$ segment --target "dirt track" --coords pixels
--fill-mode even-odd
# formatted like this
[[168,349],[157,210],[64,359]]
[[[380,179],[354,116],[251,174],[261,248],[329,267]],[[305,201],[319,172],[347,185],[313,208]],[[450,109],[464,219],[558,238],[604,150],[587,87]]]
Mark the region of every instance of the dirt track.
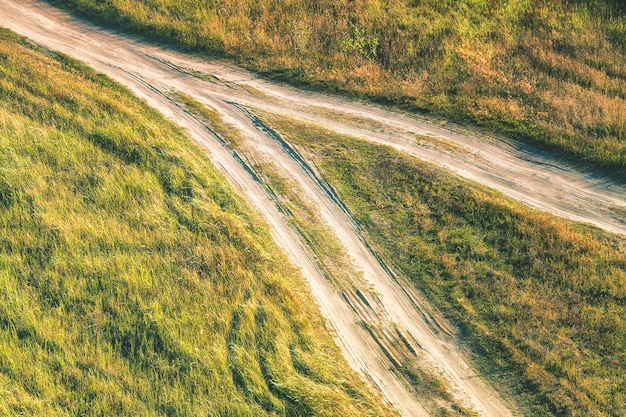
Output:
[[[503,402],[495,391],[474,374],[463,351],[456,345],[453,330],[417,292],[402,284],[369,248],[340,200],[305,161],[256,117],[253,108],[321,124],[332,130],[387,145],[450,169],[460,175],[490,186],[539,209],[576,220],[592,223],[611,231],[626,235],[626,220],[617,208],[626,208],[626,187],[563,167],[516,144],[452,132],[432,123],[357,102],[294,90],[263,81],[244,71],[222,63],[206,62],[158,49],[77,21],[43,3],[30,0],[0,0],[0,25],[7,27],[43,46],[63,52],[83,61],[126,86],[188,132],[190,137],[207,149],[212,160],[231,182],[267,219],[278,242],[302,271],[329,322],[337,332],[336,338],[350,364],[365,375],[405,415],[428,415],[426,408],[417,401],[390,369],[401,358],[415,356],[448,382],[457,401],[485,416],[512,416],[511,405]],[[325,279],[300,236],[288,225],[265,188],[251,174],[250,168],[201,123],[168,97],[173,89],[182,91],[218,111],[224,120],[237,128],[255,150],[255,157],[283,168],[319,211],[321,220],[334,231],[363,277],[362,288],[336,285]],[[395,347],[392,328],[402,335],[406,349]],[[363,320],[384,331],[376,334],[359,325]],[[434,140],[421,140],[415,135],[427,135]]]

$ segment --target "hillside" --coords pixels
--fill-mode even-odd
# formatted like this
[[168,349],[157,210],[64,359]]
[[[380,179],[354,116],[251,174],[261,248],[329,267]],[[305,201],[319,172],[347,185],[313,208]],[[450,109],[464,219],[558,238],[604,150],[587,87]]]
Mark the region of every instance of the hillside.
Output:
[[329,336],[298,272],[287,264],[265,226],[218,174],[205,157],[181,132],[121,87],[65,56],[44,51],[2,29],[0,39],[0,267],[0,413],[4,415],[109,415],[124,416],[207,415],[211,416],[312,415],[328,416],[389,415],[387,410],[346,365]]
[[312,88],[352,94],[487,127],[498,132],[543,146],[584,166],[599,167],[622,179],[626,168],[626,41],[626,14],[622,2],[614,0],[503,1],[489,0],[442,1],[340,0],[278,2],[271,0],[218,1],[196,2],[163,0],[94,2],[87,0],[49,0],[54,3],[102,23],[175,44],[183,48],[226,58],[267,75]]

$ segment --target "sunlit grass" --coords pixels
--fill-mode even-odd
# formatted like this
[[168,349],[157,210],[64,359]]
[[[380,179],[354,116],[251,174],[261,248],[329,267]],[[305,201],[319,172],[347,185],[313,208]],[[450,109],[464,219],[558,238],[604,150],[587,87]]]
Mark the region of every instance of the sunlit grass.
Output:
[[202,152],[169,123],[117,85],[68,58],[40,50],[5,31],[0,31],[0,262],[0,412],[4,415],[210,416],[305,415],[386,415],[390,412],[345,364],[329,335],[301,277],[273,243],[266,225],[231,189]]

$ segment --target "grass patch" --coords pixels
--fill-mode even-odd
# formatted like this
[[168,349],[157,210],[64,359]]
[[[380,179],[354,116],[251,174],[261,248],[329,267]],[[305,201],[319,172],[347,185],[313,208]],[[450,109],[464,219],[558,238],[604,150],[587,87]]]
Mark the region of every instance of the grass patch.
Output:
[[388,148],[332,133],[321,128],[296,121],[267,116],[265,121],[309,155],[356,216],[378,252],[406,276],[460,326],[467,341],[483,358],[480,363],[486,376],[513,393],[527,415],[540,416],[620,416],[625,414],[626,334],[626,241],[621,237],[536,212],[495,192],[459,179],[432,166]]
[[343,361],[306,289],[303,280],[272,241],[267,227],[229,186],[204,155],[181,132],[124,89],[65,56],[43,51],[4,30],[0,30],[0,271],[0,413],[7,415],[225,416],[384,415],[391,413]]
[[515,0],[511,1],[481,0],[442,1],[438,0],[288,1],[258,0],[189,2],[180,0],[160,0],[95,2],[90,0],[49,0],[54,4],[102,23],[170,42],[186,49],[225,57],[268,76],[316,89],[341,92],[432,113],[462,122],[470,122],[543,146],[580,164],[604,169],[623,180],[626,169],[626,126],[622,116],[626,113],[626,20],[623,2],[616,0],[573,1]]

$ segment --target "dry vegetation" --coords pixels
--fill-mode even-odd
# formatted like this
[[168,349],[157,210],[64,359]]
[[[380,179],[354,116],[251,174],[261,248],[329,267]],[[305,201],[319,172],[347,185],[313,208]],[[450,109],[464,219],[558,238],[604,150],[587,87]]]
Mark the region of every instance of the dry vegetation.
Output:
[[192,145],[179,131],[123,89],[64,56],[42,51],[5,31],[0,31],[0,302],[0,415],[41,416],[301,416],[386,416],[390,413],[344,362],[328,334],[300,276],[280,254],[264,225],[230,188],[201,151]]
[[626,412],[626,243],[624,238],[533,211],[497,193],[454,177],[436,168],[388,148],[331,133],[318,127],[267,116],[266,121],[309,155],[352,210],[380,253],[417,286],[463,329],[465,339],[483,358],[480,362],[486,377],[510,390],[529,416],[624,416]]
[[315,0],[243,0],[235,1],[213,0],[198,2],[178,0],[111,0],[103,3],[90,0],[49,0],[103,23],[174,43],[189,49],[226,57],[248,67],[288,81],[326,90],[345,92],[474,123],[546,146],[577,161],[603,168],[622,178],[626,168],[626,16],[623,3],[618,0]]

